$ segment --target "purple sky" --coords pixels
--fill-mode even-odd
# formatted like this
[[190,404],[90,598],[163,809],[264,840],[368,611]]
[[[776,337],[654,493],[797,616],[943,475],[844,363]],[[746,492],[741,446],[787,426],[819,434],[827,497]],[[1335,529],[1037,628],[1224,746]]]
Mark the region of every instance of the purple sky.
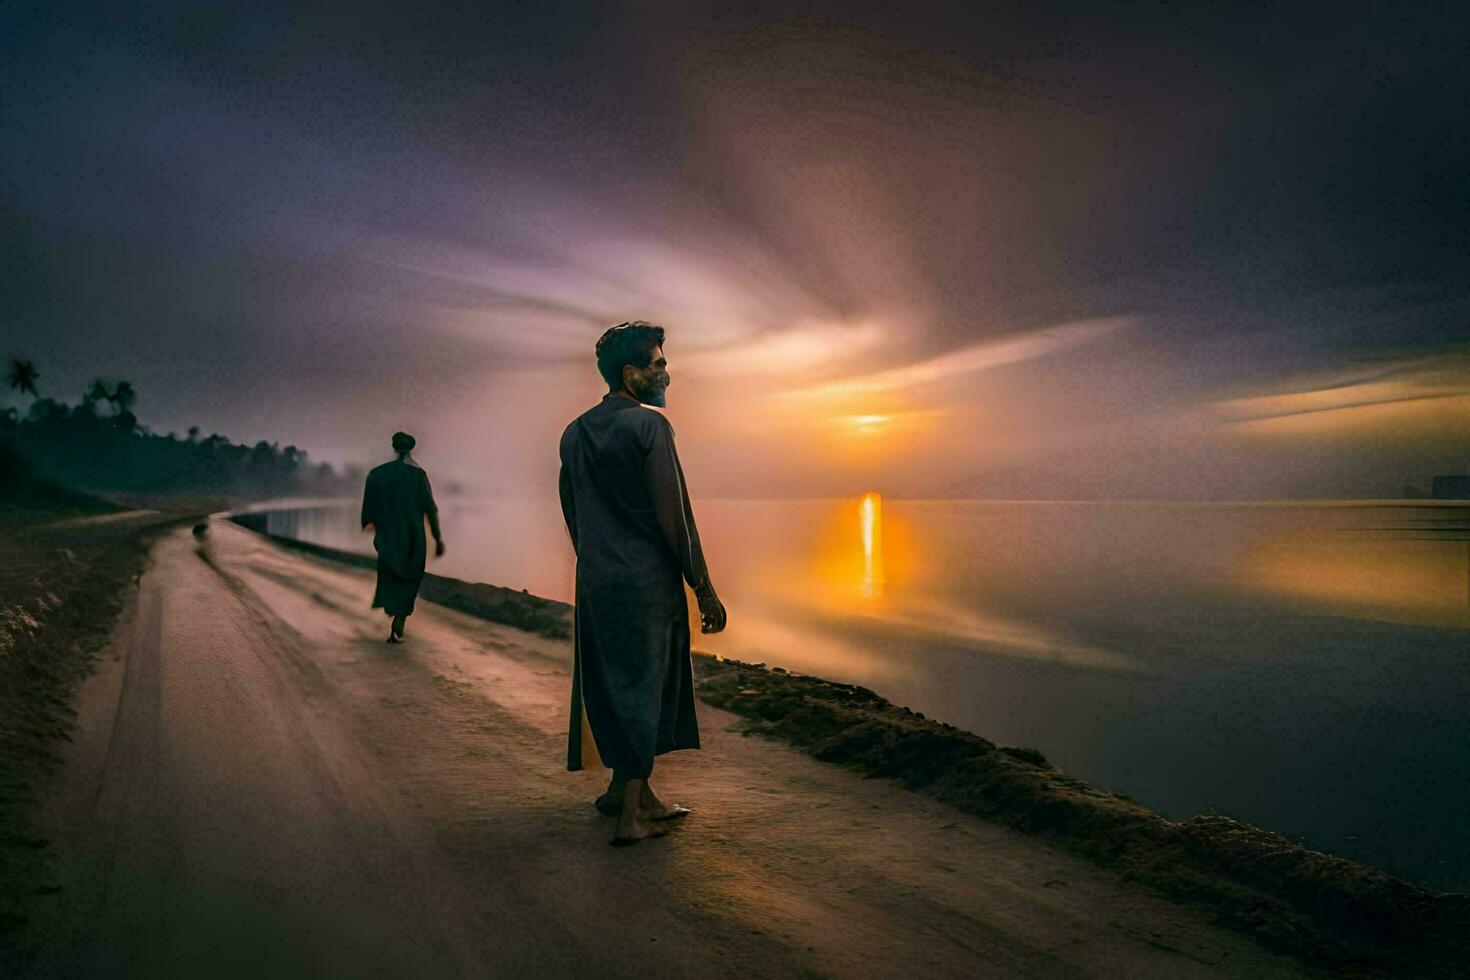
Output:
[[1384,495],[1470,465],[1470,95],[1458,61],[1470,37],[1457,7],[1333,6],[1329,15],[1086,5],[917,11],[839,4],[794,13],[788,3],[723,15],[606,4],[402,13],[199,12],[0,13],[0,114],[3,118],[0,350],[36,360],[44,394],[74,400],[94,375],[133,380],[145,425],[292,442],[333,461],[382,459],[392,430],[413,430],[432,471],[498,492],[540,494],[551,484],[559,429],[600,394],[591,345],[608,324],[639,317],[667,325],[671,407],[692,484],[705,494],[766,496],[882,492],[914,496],[1217,497]]

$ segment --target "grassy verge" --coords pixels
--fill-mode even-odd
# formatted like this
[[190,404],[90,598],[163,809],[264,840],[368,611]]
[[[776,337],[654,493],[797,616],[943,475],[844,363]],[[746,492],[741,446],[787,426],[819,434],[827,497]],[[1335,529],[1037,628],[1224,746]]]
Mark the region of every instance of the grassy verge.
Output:
[[72,517],[106,514],[121,510],[119,506],[91,495],[66,488],[37,474],[6,440],[0,438],[0,532],[12,534],[22,528]]
[[158,514],[103,520],[77,519],[78,515],[102,515],[116,508],[79,496],[57,512],[17,506],[0,509],[0,945],[15,935],[36,895],[52,888],[49,845],[37,828],[33,816],[38,795],[59,764],[61,743],[69,738],[76,718],[71,705],[77,684],[93,669],[97,652],[107,644],[128,591],[142,570],[151,540],[181,519]]
[[[891,778],[962,811],[1031,834],[1183,902],[1208,909],[1223,922],[1248,932],[1270,947],[1356,975],[1461,976],[1470,953],[1470,896],[1441,894],[1346,859],[1311,850],[1281,836],[1214,813],[1174,822],[1126,797],[1102,792],[1055,768],[1036,750],[998,746],[979,736],[896,706],[867,689],[770,668],[695,654],[696,689],[702,701],[744,717],[746,732],[784,741],[821,759],[879,778]],[[422,596],[473,615],[557,638],[570,636],[571,606],[525,593],[428,575]],[[285,547],[364,568],[374,568],[374,559],[275,537]]]

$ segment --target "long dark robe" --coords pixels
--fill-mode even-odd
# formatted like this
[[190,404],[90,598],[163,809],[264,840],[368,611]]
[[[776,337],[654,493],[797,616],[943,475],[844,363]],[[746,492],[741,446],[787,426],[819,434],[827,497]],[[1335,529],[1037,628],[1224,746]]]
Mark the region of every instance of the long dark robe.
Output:
[[373,468],[367,475],[361,514],[361,524],[374,526],[374,547],[377,553],[377,583],[371,607],[380,608],[394,616],[412,614],[425,569],[427,548],[425,528],[425,517],[438,514],[426,472],[411,460],[396,460]]
[[690,656],[689,616],[684,582],[697,589],[708,581],[708,575],[674,442],[672,426],[663,415],[626,398],[610,395],[567,427],[561,439],[560,498],[577,558],[573,677],[568,745],[568,770],[599,762],[631,777],[648,776],[656,756],[674,750],[700,747]]

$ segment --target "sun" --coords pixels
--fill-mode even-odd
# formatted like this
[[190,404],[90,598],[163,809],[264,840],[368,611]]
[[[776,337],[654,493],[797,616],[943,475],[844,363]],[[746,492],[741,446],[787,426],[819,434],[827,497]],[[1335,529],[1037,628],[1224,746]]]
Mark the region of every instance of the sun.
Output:
[[893,417],[889,415],[867,414],[863,415],[856,415],[847,417],[846,422],[859,434],[874,434],[880,431],[890,423]]

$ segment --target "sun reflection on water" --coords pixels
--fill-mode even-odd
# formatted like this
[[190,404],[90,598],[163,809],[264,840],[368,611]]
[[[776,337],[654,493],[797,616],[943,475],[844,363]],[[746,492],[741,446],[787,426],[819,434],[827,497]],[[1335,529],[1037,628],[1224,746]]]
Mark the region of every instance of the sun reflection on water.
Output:
[[868,492],[862,499],[860,506],[860,526],[863,552],[864,572],[859,592],[866,598],[881,598],[884,585],[884,576],[882,546],[882,498],[877,492]]

